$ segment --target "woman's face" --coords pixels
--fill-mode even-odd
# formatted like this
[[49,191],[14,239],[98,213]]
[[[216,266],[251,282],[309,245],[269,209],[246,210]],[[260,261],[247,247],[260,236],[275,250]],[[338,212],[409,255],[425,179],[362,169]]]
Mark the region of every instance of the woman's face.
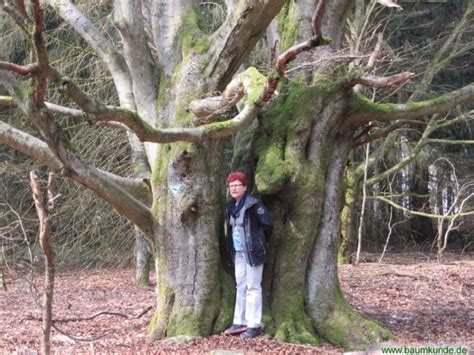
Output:
[[245,186],[238,180],[232,181],[234,182],[229,183],[229,191],[231,196],[238,202],[242,198],[245,193],[247,189],[247,186]]

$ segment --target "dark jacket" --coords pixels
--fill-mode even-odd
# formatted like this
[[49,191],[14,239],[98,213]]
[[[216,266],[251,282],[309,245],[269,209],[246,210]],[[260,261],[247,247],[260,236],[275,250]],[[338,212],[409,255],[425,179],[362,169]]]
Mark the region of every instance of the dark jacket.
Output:
[[[244,223],[245,240],[247,248],[247,261],[252,266],[257,266],[266,262],[268,257],[268,242],[272,232],[273,226],[272,220],[268,211],[261,201],[253,196],[247,195],[245,205],[241,208],[244,213]],[[226,205],[225,211],[226,225],[226,233],[227,245],[233,260],[234,260],[235,251],[233,246],[232,233],[232,227],[230,224],[230,214],[235,203],[235,199],[231,199]]]

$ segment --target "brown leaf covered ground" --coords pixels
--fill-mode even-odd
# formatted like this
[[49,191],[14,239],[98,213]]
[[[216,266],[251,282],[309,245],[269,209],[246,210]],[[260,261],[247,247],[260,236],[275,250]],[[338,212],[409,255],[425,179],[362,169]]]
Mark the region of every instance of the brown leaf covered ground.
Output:
[[[461,345],[474,350],[474,255],[451,255],[446,264],[438,264],[434,259],[422,254],[396,254],[387,256],[382,264],[367,261],[357,267],[346,265],[340,267],[340,280],[348,301],[359,311],[378,320],[398,337],[393,343],[415,346],[438,345]],[[133,269],[98,269],[94,270],[69,270],[60,272],[57,276],[54,300],[54,318],[59,320],[88,317],[103,311],[115,312],[119,314],[103,314],[91,320],[70,321],[56,324],[62,331],[78,338],[96,338],[109,332],[108,336],[92,341],[75,341],[53,329],[52,336],[52,349],[59,353],[158,353],[208,353],[212,350],[230,350],[248,353],[291,353],[336,354],[345,351],[329,345],[316,347],[281,343],[262,336],[247,342],[238,338],[219,335],[194,340],[180,344],[168,344],[164,342],[148,342],[146,328],[153,312],[146,309],[154,304],[154,288],[139,289],[133,286]],[[10,271],[7,277],[7,292],[0,291],[0,349],[6,352],[26,352],[38,350],[41,331],[40,313],[32,296],[34,289],[26,276]],[[41,278],[39,274],[35,277],[35,286],[41,291]]]

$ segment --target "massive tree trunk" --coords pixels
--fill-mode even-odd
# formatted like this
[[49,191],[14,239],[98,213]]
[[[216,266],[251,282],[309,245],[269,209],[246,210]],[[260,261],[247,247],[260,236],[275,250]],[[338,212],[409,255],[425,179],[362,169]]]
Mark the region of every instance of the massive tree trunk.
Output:
[[350,151],[353,146],[352,131],[340,135],[337,128],[344,119],[352,94],[343,87],[343,76],[338,81],[320,78],[312,87],[304,84],[293,85],[276,101],[265,115],[257,132],[257,150],[256,185],[258,192],[264,195],[275,221],[275,231],[271,244],[271,259],[265,270],[266,299],[269,307],[269,319],[273,319],[276,338],[286,341],[306,343],[317,343],[316,332],[333,343],[350,348],[366,344],[369,339],[383,339],[389,335],[373,322],[363,320],[345,301],[339,286],[337,274],[337,251],[341,234],[340,215],[343,206],[344,182],[343,176]]
[[[152,167],[153,213],[158,223],[155,230],[157,287],[157,310],[150,327],[154,338],[184,334],[189,335],[208,334],[212,331],[220,331],[231,322],[232,308],[232,296],[227,293],[232,284],[228,274],[223,273],[219,249],[219,240],[222,236],[224,187],[226,167],[224,157],[223,142],[218,140],[201,140],[197,143],[181,143],[159,145]],[[222,91],[229,82],[241,63],[283,4],[283,1],[275,1],[271,4],[228,1],[228,22],[223,25],[229,27],[229,31],[209,37],[198,25],[200,14],[185,1],[180,7],[182,14],[173,14],[175,22],[167,24],[178,30],[173,46],[177,43],[164,68],[159,99],[158,123],[160,127],[173,126],[191,127],[197,124],[196,117],[188,110],[192,101],[203,98],[216,91]],[[239,21],[248,21],[245,29],[240,28]]]

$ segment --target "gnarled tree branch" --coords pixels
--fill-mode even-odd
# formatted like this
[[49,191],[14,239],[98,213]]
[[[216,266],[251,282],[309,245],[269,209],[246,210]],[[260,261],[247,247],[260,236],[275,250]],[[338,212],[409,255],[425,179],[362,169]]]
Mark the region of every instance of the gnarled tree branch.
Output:
[[113,79],[122,105],[128,108],[135,109],[133,98],[132,84],[129,71],[124,59],[110,41],[91,23],[89,19],[85,16],[68,0],[49,0],[49,4],[58,11],[59,15],[74,28],[74,29],[95,51],[102,61],[107,67]]
[[223,90],[231,79],[234,74],[253,48],[255,44],[265,30],[284,5],[285,0],[260,1],[261,0],[249,0],[244,2],[239,2],[239,5],[232,8],[229,12],[228,19],[224,25],[213,35],[211,39],[213,43],[209,51],[210,60],[205,72],[205,76],[214,76],[219,78],[218,89]]
[[[63,165],[63,174],[86,186],[112,205],[118,212],[129,219],[139,227],[146,235],[152,235],[154,219],[148,207],[123,189],[115,182],[107,178],[99,171],[95,168],[83,163],[67,146],[62,139],[61,129],[56,124],[50,113],[45,108],[41,101],[41,94],[32,104],[28,95],[24,98],[24,93],[19,86],[12,74],[4,71],[0,70],[0,81],[7,90],[25,116],[32,124],[45,140],[48,146]],[[46,163],[56,164],[56,162],[50,158],[50,152],[43,152],[43,157]],[[18,138],[15,144],[20,144]],[[31,152],[30,148],[26,153]],[[5,132],[10,131],[5,128]]]
[[382,77],[374,75],[367,74],[357,77],[352,78],[344,82],[343,86],[347,89],[351,88],[359,84],[364,86],[376,88],[385,88],[389,87],[398,86],[413,78],[415,75],[414,73],[406,72],[401,73],[386,77]]
[[400,205],[389,199],[382,196],[374,196],[376,197],[371,197],[373,198],[384,202],[392,206],[393,207],[411,215],[432,218],[443,218],[447,220],[455,219],[461,216],[469,216],[474,215],[474,211],[470,211],[451,215],[447,216],[437,215],[429,213],[414,211]]
[[[45,142],[27,133],[13,127],[4,122],[0,121],[0,144],[5,144],[18,151],[49,167],[51,169],[59,172],[66,168],[51,150]],[[142,199],[150,193],[149,187],[142,179],[134,178],[126,178],[97,168],[98,172],[115,183],[130,194],[137,198]]]
[[371,121],[391,121],[401,119],[412,119],[427,115],[446,112],[458,105],[467,104],[474,101],[474,83],[457,90],[432,99],[416,102],[409,102],[404,104],[382,103],[373,103],[369,100],[359,95],[353,95],[350,109],[346,120],[341,128],[344,130],[349,130],[367,123]]

